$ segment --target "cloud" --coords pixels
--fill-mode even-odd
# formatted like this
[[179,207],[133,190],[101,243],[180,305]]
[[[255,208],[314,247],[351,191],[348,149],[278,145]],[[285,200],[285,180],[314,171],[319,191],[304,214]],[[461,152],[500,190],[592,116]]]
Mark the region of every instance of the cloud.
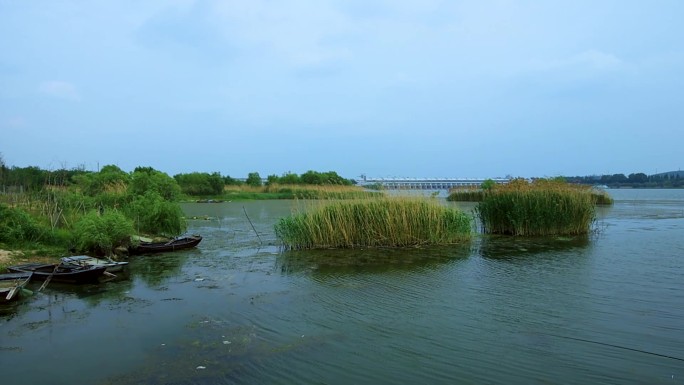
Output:
[[627,64],[614,55],[595,50],[588,50],[572,57],[569,62],[570,65],[580,66],[585,68],[603,71],[616,70],[622,68]]
[[13,116],[8,119],[4,122],[4,126],[15,129],[24,127],[26,124],[26,122],[24,118],[20,116]]
[[26,128],[27,124],[26,119],[22,116],[12,116],[5,119],[0,120],[0,128],[6,128],[12,131],[16,131],[18,132]]
[[344,44],[334,44],[337,37],[352,34],[357,30],[352,20],[326,2],[309,2],[301,1],[282,3],[260,0],[248,1],[225,1],[214,3],[213,14],[218,16],[225,37],[237,45],[241,44],[262,49],[266,48],[296,67],[313,67],[340,60],[348,59],[352,54]]
[[590,49],[563,59],[550,60],[544,61],[536,61],[531,63],[530,68],[535,71],[559,71],[582,72],[606,72],[626,70],[630,65],[615,55],[597,50]]
[[79,93],[74,85],[68,82],[55,80],[47,81],[40,84],[39,90],[42,94],[61,99],[73,101],[80,101],[81,97]]

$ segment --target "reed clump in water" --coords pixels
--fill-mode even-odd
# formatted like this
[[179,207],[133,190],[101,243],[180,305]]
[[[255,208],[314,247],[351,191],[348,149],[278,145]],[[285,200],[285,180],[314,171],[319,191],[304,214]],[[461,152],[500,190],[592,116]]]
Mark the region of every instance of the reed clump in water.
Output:
[[306,210],[281,219],[275,226],[276,233],[286,247],[292,249],[353,248],[366,247],[411,247],[429,245],[439,245],[459,243],[469,240],[471,236],[471,218],[459,210],[439,204],[436,200],[423,198],[395,197],[342,201],[331,201],[317,205]]
[[502,234],[520,236],[573,235],[588,234],[595,219],[595,207],[590,189],[583,187],[550,180],[540,180],[530,183],[522,179],[516,179],[505,185],[498,186],[486,195],[476,208],[476,212],[481,222],[483,232],[491,234]]
[[479,188],[457,188],[449,191],[449,194],[446,199],[448,201],[473,202],[481,202],[484,196],[485,191]]
[[614,200],[606,191],[594,189],[591,192],[592,201],[597,205],[612,205],[614,204]]

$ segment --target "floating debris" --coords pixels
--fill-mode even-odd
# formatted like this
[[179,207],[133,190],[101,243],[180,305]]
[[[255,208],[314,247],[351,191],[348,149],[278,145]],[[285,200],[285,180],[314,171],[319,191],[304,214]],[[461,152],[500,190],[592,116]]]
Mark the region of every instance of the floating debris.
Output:
[[196,370],[203,370],[207,368],[204,366],[197,366]]

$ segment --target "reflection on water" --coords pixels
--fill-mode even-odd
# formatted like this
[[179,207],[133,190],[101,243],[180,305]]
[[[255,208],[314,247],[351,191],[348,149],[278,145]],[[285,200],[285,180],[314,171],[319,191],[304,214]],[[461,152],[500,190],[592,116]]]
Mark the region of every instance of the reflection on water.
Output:
[[[11,384],[274,384],[315,383],[338,384],[454,383],[673,384],[684,380],[684,328],[684,294],[681,289],[684,216],[678,216],[684,197],[663,199],[657,192],[652,200],[644,191],[621,192],[613,207],[600,209],[601,232],[590,237],[518,238],[479,235],[468,245],[420,249],[336,250],[280,252],[272,224],[292,210],[292,202],[257,202],[184,205],[187,215],[213,219],[190,221],[190,231],[205,236],[197,250],[131,258],[129,277],[101,285],[54,286],[14,304],[0,306],[0,370]],[[80,370],[62,370],[78,361]],[[40,361],[41,371],[31,370]]]
[[479,253],[482,257],[500,260],[518,260],[522,258],[536,258],[541,254],[549,254],[555,256],[561,252],[578,252],[590,245],[590,236],[550,237],[513,237],[493,235],[483,235],[479,244]]
[[340,274],[379,273],[401,270],[423,270],[470,256],[471,248],[470,244],[445,247],[437,247],[404,249],[392,248],[345,250],[317,250],[285,251],[276,258],[276,266],[284,274],[302,273],[325,274],[329,273]]
[[178,276],[184,263],[186,262],[190,255],[195,255],[200,252],[197,250],[187,250],[189,251],[166,253],[162,253],[154,255],[145,255],[132,257],[129,264],[130,266],[129,270],[133,277],[139,278],[149,286],[153,287],[162,285],[168,280],[174,277]]

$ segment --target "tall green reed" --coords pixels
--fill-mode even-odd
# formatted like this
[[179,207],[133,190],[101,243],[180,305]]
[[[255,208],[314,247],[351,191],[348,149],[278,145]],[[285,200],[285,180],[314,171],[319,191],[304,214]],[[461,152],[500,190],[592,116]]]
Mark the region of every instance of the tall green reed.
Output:
[[484,233],[523,236],[567,235],[587,234],[595,220],[594,199],[589,189],[549,181],[530,183],[518,180],[508,185],[499,187],[484,196],[483,201],[477,205],[476,210]]
[[316,204],[302,211],[281,219],[275,226],[276,235],[282,240],[285,247],[293,249],[349,248],[372,247],[410,247],[459,243],[469,240],[471,236],[471,218],[463,212],[440,204],[435,200],[424,198],[394,197],[383,198],[331,201]]

